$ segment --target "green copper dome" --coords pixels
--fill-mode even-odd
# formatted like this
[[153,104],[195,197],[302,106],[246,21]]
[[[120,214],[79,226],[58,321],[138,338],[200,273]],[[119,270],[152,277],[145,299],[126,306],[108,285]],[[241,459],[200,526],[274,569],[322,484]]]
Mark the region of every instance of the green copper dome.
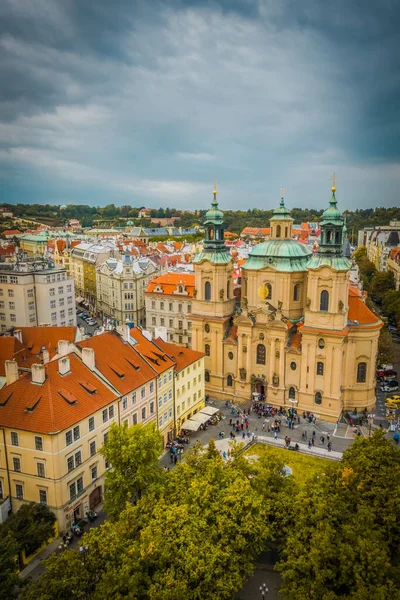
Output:
[[342,219],[341,211],[337,207],[337,201],[335,196],[335,192],[333,192],[332,197],[330,201],[330,206],[324,211],[322,216],[323,220],[321,221],[321,225],[324,225],[325,223],[334,221],[335,222]]
[[278,271],[292,272],[299,271],[305,271],[312,252],[306,245],[291,239],[286,239],[282,240],[276,239],[270,239],[263,243],[256,245],[251,251],[247,260],[241,268],[249,270],[259,270],[268,266]]
[[211,209],[209,209],[206,213],[206,220],[204,224],[211,223],[217,224],[221,224],[223,221],[223,213],[220,209],[219,211],[218,205],[217,198],[216,199],[217,193],[215,189],[214,188],[213,196],[213,200],[211,205]]
[[282,197],[281,199],[279,208],[275,209],[271,218],[271,222],[273,220],[288,220],[293,221],[293,219],[290,212],[288,208],[285,207],[284,202],[284,198]]

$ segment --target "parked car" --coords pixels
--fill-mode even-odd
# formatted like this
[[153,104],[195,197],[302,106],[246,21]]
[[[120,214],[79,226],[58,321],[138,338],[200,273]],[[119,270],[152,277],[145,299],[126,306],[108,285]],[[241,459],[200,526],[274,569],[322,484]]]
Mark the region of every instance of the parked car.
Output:
[[383,381],[381,384],[381,391],[386,392],[391,392],[396,391],[399,389],[399,385],[397,380],[392,380],[388,381]]
[[394,396],[387,397],[386,400],[387,403],[391,403],[393,404],[400,405],[400,395],[392,395]]
[[397,334],[398,332],[397,327],[393,325],[388,325],[388,330],[390,333],[394,333]]
[[377,377],[379,381],[386,380],[395,379],[397,376],[397,372],[392,369],[382,369],[377,371]]
[[91,326],[97,324],[97,321],[94,319],[92,318],[90,318],[86,320],[86,323]]

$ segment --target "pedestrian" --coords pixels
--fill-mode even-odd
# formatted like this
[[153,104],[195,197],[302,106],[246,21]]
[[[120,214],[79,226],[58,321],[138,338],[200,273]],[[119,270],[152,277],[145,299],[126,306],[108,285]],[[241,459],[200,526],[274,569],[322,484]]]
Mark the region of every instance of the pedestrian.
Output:
[[274,433],[274,440],[276,441],[278,437],[278,434],[276,430]]
[[332,444],[330,441],[327,446],[329,453],[332,449]]
[[242,423],[241,426],[240,425],[242,432],[244,428],[244,423]]
[[177,454],[174,454],[173,459],[175,466],[177,463],[178,458]]
[[230,418],[230,420],[229,425],[232,426],[232,418]]
[[172,465],[174,458],[174,456],[172,452],[171,451],[170,454],[170,461]]
[[245,431],[242,431],[242,437],[243,439],[247,436],[246,435]]
[[265,428],[265,423],[263,423],[262,425],[262,429],[264,432]]
[[308,441],[308,448],[311,449],[312,445],[312,441],[310,438]]
[[251,435],[251,438],[253,442],[255,440],[255,436],[254,431]]
[[314,441],[315,440],[316,434],[315,429],[312,433],[312,437]]
[[328,444],[330,441],[330,436],[331,435],[327,434],[327,440]]
[[249,428],[249,424],[250,423],[246,422],[246,430],[250,429]]
[[315,442],[315,438],[312,438],[312,445],[314,448]]

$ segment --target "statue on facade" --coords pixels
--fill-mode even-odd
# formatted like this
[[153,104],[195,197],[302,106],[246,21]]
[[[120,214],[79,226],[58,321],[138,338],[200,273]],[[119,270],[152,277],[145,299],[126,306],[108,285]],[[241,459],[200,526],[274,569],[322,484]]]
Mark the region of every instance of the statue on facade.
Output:
[[282,301],[278,301],[278,311],[281,311],[283,306],[283,302]]
[[197,289],[195,288],[193,292],[193,297],[196,298],[197,296]]
[[311,298],[307,297],[306,304],[307,308],[309,308],[311,304]]
[[247,297],[243,297],[241,303],[243,309],[247,309],[248,303]]
[[338,307],[338,308],[340,312],[343,311],[344,307],[344,304],[342,300],[339,300]]
[[224,289],[220,289],[219,296],[221,301],[222,300],[224,299]]
[[272,380],[273,385],[276,387],[279,385],[279,377],[277,373],[274,373]]
[[246,377],[247,373],[245,368],[241,368],[240,371],[240,376],[241,380],[246,380]]

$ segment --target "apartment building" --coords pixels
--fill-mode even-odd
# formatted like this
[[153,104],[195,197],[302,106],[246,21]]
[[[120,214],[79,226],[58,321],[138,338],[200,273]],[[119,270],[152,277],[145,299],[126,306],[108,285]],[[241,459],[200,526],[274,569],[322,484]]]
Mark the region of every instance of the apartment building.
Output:
[[56,326],[76,326],[75,299],[74,280],[67,274],[65,269],[49,267],[45,261],[39,263],[35,261],[15,264],[3,263],[0,267],[0,324],[1,332],[12,327],[37,326],[41,325]]
[[102,316],[110,319],[117,325],[122,325],[129,321],[135,325],[144,326],[145,322],[145,292],[149,283],[159,269],[149,258],[143,258],[133,261],[127,248],[124,256],[119,259],[111,257],[99,264],[96,270],[97,308]]
[[192,327],[191,317],[192,303],[195,292],[195,278],[194,273],[181,273],[171,271],[152,280],[149,284],[145,293],[146,309],[146,328],[154,335],[157,327],[165,327],[167,331],[167,337],[168,341],[186,347],[191,347],[192,339],[191,331]]
[[74,279],[76,292],[78,296],[83,298],[88,304],[90,310],[95,311],[97,304],[96,268],[99,264],[108,258],[113,251],[114,246],[111,244],[94,244],[85,242],[78,245],[72,249],[70,262],[71,274]]
[[396,291],[400,291],[400,247],[396,248],[392,249],[389,255],[387,262],[387,270],[393,272]]
[[156,344],[170,356],[175,361],[175,412],[176,430],[179,432],[185,420],[190,418],[205,406],[204,360],[205,355],[201,352],[186,348],[182,348],[173,344],[167,343],[157,338]]

